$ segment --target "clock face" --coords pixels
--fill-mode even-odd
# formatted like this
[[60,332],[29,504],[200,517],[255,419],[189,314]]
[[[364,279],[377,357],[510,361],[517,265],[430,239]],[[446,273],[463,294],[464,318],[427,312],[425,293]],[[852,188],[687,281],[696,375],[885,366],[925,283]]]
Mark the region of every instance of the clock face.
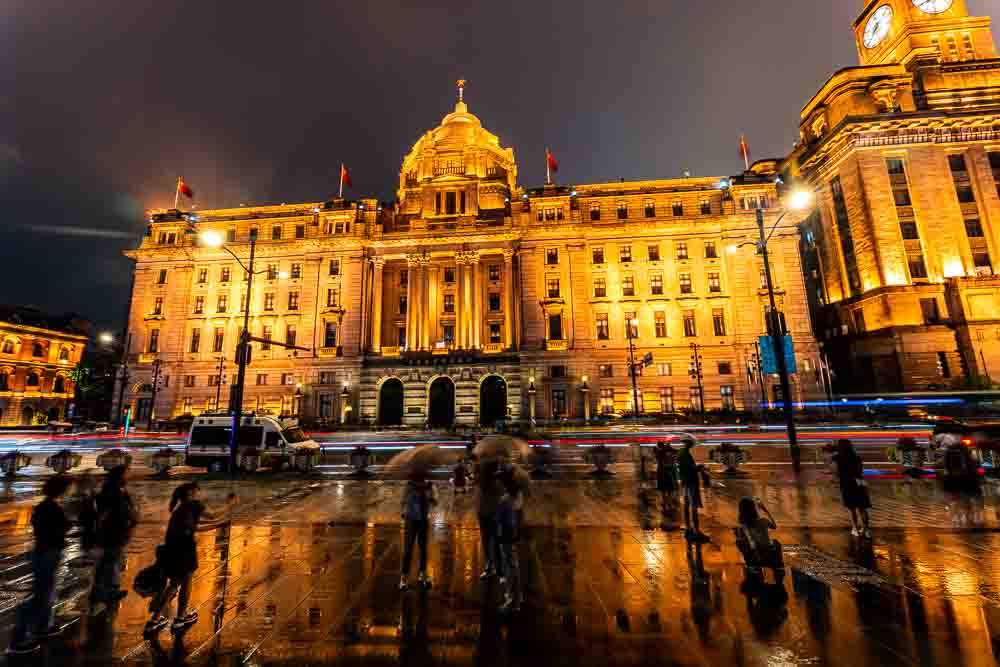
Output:
[[[888,5],[882,5],[871,15],[865,27],[863,38],[863,43],[866,48],[871,49],[877,46],[885,39],[889,32],[893,15],[892,8]],[[946,0],[923,0],[926,2],[945,1]]]
[[914,6],[923,12],[929,14],[939,14],[949,9],[953,5],[953,0],[912,0]]

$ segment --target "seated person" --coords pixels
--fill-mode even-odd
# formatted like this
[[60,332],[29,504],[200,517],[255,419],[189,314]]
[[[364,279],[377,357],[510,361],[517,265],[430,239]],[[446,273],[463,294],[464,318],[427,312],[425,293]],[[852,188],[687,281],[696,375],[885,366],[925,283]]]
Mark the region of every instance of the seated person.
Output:
[[[759,499],[745,497],[740,500],[738,509],[739,519],[739,527],[735,529],[737,537],[737,545],[740,549],[747,567],[754,568],[769,567],[778,570],[784,568],[782,548],[779,542],[770,538],[769,530],[777,527],[772,515]],[[759,509],[765,516],[760,516]]]

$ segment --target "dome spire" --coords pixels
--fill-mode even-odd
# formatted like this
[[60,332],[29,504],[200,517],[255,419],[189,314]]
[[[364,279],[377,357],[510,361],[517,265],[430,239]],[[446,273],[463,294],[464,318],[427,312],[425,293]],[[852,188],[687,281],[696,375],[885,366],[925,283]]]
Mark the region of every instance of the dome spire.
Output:
[[458,95],[458,99],[456,103],[455,111],[461,113],[467,113],[467,106],[464,102],[464,91],[466,84],[466,79],[458,79],[456,83]]

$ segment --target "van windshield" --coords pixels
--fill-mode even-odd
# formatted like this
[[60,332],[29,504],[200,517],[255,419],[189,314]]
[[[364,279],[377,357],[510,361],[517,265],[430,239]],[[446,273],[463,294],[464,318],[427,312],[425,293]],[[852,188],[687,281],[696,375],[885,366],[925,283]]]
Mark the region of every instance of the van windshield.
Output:
[[282,434],[287,443],[291,444],[303,442],[307,441],[308,439],[299,427],[292,427],[282,430]]

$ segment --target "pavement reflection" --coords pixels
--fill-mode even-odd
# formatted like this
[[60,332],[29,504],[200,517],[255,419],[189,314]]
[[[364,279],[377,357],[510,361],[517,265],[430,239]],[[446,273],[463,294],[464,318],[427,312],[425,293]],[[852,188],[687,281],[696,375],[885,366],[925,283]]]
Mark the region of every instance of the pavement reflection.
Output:
[[[96,615],[89,614],[87,595],[93,567],[76,546],[68,549],[59,574],[58,619],[67,629],[39,652],[9,664],[56,665],[154,664],[273,665],[365,664],[458,665],[570,664],[577,665],[704,664],[994,664],[1000,630],[999,498],[990,484],[976,500],[946,496],[933,481],[873,480],[873,542],[851,539],[833,482],[818,472],[799,483],[782,473],[756,471],[748,476],[721,479],[705,496],[704,528],[712,542],[694,545],[685,542],[679,515],[661,510],[658,495],[627,476],[596,480],[551,480],[534,483],[526,510],[526,527],[520,555],[526,602],[519,616],[499,614],[500,591],[496,582],[478,580],[483,565],[473,495],[454,495],[444,484],[431,518],[430,590],[400,594],[396,588],[401,553],[400,484],[392,482],[283,479],[202,482],[207,503],[218,504],[232,490],[244,500],[231,524],[199,536],[199,570],[191,591],[200,620],[182,634],[163,632],[153,641],[142,638],[147,602],[134,594]],[[759,495],[771,509],[780,528],[773,533],[786,547],[787,578],[747,579],[731,530],[740,496]],[[8,642],[15,606],[31,587],[25,552],[30,546],[30,500],[16,498],[0,505],[0,642]],[[125,582],[150,563],[165,526],[172,481],[141,479],[131,485],[144,517],[128,547]]]

